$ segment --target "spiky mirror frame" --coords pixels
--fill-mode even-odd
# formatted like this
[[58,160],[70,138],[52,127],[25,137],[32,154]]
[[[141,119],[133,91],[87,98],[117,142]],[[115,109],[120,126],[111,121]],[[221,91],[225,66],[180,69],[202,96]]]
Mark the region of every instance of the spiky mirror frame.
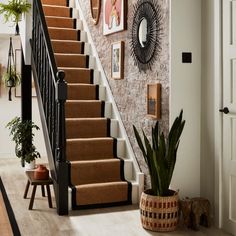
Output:
[[[138,67],[141,72],[141,70],[145,71],[151,68],[153,64],[161,50],[162,26],[161,28],[162,22],[162,17],[160,5],[158,4],[157,0],[139,0],[134,6],[132,16],[133,20],[130,46],[131,44],[131,54],[134,59],[135,63]],[[147,41],[143,48],[139,40],[139,28],[141,23],[144,18],[147,20]]]

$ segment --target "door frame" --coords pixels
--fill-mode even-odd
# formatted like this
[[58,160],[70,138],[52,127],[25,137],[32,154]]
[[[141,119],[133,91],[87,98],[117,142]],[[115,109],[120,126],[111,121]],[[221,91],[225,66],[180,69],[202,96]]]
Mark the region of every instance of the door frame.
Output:
[[215,147],[215,189],[215,198],[214,203],[215,207],[214,218],[215,225],[221,228],[222,226],[222,185],[223,177],[222,173],[223,153],[223,115],[218,110],[223,107],[223,80],[222,51],[223,47],[222,42],[222,0],[215,0],[214,3],[214,62],[214,79],[215,81],[214,86],[215,113],[214,115],[215,119],[214,123],[215,131],[215,141],[214,139]]

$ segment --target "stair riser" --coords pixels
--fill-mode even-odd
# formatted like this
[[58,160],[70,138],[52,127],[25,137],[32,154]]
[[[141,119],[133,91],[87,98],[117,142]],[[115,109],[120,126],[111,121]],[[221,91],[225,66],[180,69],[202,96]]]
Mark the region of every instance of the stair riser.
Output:
[[127,202],[128,200],[127,191],[128,193],[128,185],[126,182],[122,182],[124,183],[118,185],[104,186],[91,186],[81,187],[76,189],[76,204],[79,206],[83,206],[97,204],[106,204],[113,203],[111,204],[122,202]]
[[77,103],[67,102],[66,105],[65,109],[66,113],[66,118],[93,118],[104,117],[105,103],[103,103],[99,101],[100,102],[75,102]]
[[84,68],[88,68],[89,58],[87,56],[81,55],[71,55],[55,54],[55,56],[56,62],[58,67],[75,67]]
[[92,84],[93,82],[93,77],[94,73],[93,70],[85,69],[70,69],[63,67],[64,68],[59,68],[65,71],[65,79],[67,82],[68,83],[77,83],[88,84]]
[[70,121],[66,120],[67,139],[86,138],[108,137],[110,136],[110,122],[108,121],[89,121],[85,120],[77,121]]
[[117,141],[116,143],[114,139],[95,140],[91,139],[87,140],[86,139],[83,139],[79,140],[67,140],[67,159],[71,161],[95,160],[108,159],[113,158],[116,156],[117,150],[116,152],[117,146]]
[[69,83],[68,88],[68,100],[97,100],[99,97],[99,90],[98,86],[94,85],[87,86],[85,85],[70,85]]
[[64,42],[56,41],[52,41],[52,45],[53,47],[54,53],[62,53],[79,54],[83,54],[84,52],[84,43],[80,42]]
[[121,167],[121,163],[117,158],[117,160],[109,162],[110,161],[104,162],[98,162],[88,163],[90,162],[82,163],[78,163],[75,165],[72,161],[71,166],[71,184],[75,186],[77,185],[84,184],[99,183],[120,181],[120,173],[122,166]]
[[75,29],[76,27],[76,20],[68,18],[69,19],[64,19],[56,18],[46,17],[46,22],[48,27],[66,28],[68,28]]
[[62,17],[72,17],[72,12],[73,12],[71,8],[59,7],[43,6],[43,8],[45,16],[49,16]]
[[49,34],[51,39],[66,40],[80,40],[80,31],[74,30],[63,30],[51,28],[47,29],[49,30]]
[[50,5],[63,6],[68,6],[69,1],[65,0],[41,0],[42,4],[46,5]]

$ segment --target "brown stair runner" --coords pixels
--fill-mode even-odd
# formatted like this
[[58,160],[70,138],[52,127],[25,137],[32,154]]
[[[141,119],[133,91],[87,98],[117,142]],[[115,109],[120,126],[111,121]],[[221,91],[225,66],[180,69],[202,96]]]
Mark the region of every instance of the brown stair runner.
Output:
[[115,138],[110,137],[111,121],[104,117],[105,102],[99,100],[99,86],[93,84],[94,76],[94,71],[89,68],[89,56],[84,55],[84,51],[85,43],[80,41],[80,31],[76,29],[76,20],[72,18],[72,9],[68,7],[68,0],[42,0],[46,20],[58,69],[65,71],[68,88],[68,99],[65,106],[66,120],[66,128],[67,146],[66,151],[67,159],[70,163],[70,185],[72,189],[72,205],[73,209],[118,205],[131,203],[131,184],[124,179],[124,161],[117,157],[117,142]]

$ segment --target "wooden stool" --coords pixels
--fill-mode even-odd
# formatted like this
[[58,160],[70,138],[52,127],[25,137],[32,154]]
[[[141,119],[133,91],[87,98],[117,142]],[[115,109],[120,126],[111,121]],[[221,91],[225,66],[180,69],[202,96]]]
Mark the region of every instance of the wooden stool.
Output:
[[36,190],[38,185],[42,186],[41,187],[42,192],[42,196],[45,197],[45,191],[44,186],[46,186],[47,193],[48,197],[48,202],[49,208],[52,208],[52,202],[50,189],[50,185],[54,184],[53,183],[52,178],[51,180],[50,176],[48,180],[36,180],[33,178],[34,172],[35,171],[27,171],[25,172],[28,178],[28,179],[25,190],[23,198],[26,199],[28,194],[29,186],[31,185],[33,186],[33,190],[31,196],[29,207],[29,208],[27,209],[32,210],[35,196]]

